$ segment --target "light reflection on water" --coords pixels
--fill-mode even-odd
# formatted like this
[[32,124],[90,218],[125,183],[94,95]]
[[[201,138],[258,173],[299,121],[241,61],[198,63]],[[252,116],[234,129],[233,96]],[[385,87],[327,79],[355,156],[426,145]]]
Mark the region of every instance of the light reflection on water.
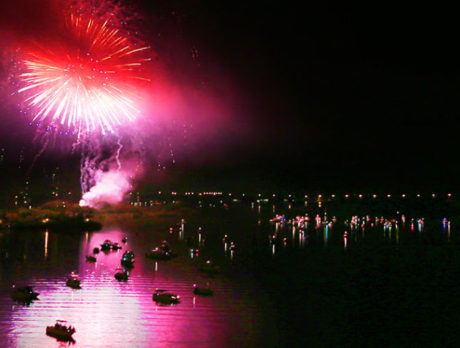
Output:
[[[259,302],[260,291],[242,277],[235,281],[223,275],[215,278],[208,278],[201,274],[195,264],[185,253],[176,259],[166,262],[156,262],[145,259],[144,253],[166,237],[168,233],[142,234],[113,228],[99,232],[64,236],[50,232],[10,233],[10,248],[18,249],[9,266],[2,270],[0,301],[0,337],[8,346],[29,347],[56,347],[64,345],[45,335],[45,327],[52,324],[58,319],[64,319],[77,329],[73,336],[77,347],[140,347],[144,346],[167,347],[177,346],[224,347],[251,346],[276,342],[276,335],[270,315]],[[40,293],[39,300],[28,306],[17,305],[8,297],[11,284],[30,285]],[[128,282],[118,282],[113,275],[120,266],[121,256],[125,250],[133,250],[136,255],[135,268],[131,271]],[[128,236],[128,243],[123,245],[123,249],[105,254],[101,252],[96,255],[97,263],[87,263],[85,257],[92,254],[92,249],[108,239],[121,243],[123,236]],[[181,303],[174,306],[158,306],[151,300],[155,288],[165,289],[180,296]],[[216,294],[212,297],[196,297],[192,291],[194,283],[203,284],[209,283]],[[82,289],[77,291],[65,286],[66,276],[72,271],[78,271]],[[171,239],[171,247],[182,248],[177,239],[183,237],[183,232]]]
[[[142,232],[108,228],[101,232],[68,235],[51,232],[0,232],[0,248],[7,248],[9,257],[2,261],[0,272],[0,338],[9,346],[56,347],[60,344],[45,335],[45,327],[58,319],[65,319],[78,329],[74,336],[77,346],[88,347],[153,346],[157,347],[194,346],[206,347],[279,346],[271,306],[262,289],[258,288],[240,266],[255,265],[269,278],[271,274],[263,267],[301,253],[306,265],[313,254],[325,257],[350,254],[363,246],[395,246],[400,250],[411,250],[414,246],[444,243],[458,243],[457,229],[448,222],[444,228],[439,220],[427,219],[425,228],[424,220],[408,215],[396,219],[380,217],[343,217],[328,219],[325,212],[312,205],[308,212],[308,216],[317,218],[303,223],[269,222],[274,216],[270,204],[232,209],[207,208],[194,224],[187,222],[172,229]],[[9,298],[9,288],[13,283],[33,285],[40,294],[40,300],[27,307],[15,305]],[[145,259],[144,253],[160,243],[165,238],[180,256],[168,262],[156,262]],[[125,250],[134,250],[136,261],[128,282],[120,283],[114,279],[114,274],[120,267],[121,256]],[[95,264],[86,263],[85,257],[107,239],[120,243],[126,235],[128,240],[121,250],[107,254],[99,253]],[[181,303],[175,306],[157,306],[152,300],[152,293],[157,287],[181,295]],[[209,279],[198,271],[198,265],[209,258],[224,268],[224,273]],[[204,286],[208,284],[216,292],[212,298],[195,297],[191,291],[194,283]],[[82,281],[82,290],[73,290],[65,286],[66,277],[72,271],[78,272]],[[284,267],[271,290],[284,296],[287,287],[282,278],[289,274],[289,267]],[[278,213],[290,214],[286,219],[305,215],[305,206],[300,202],[300,210],[278,207]],[[294,257],[288,265],[295,269],[294,278],[302,278],[302,264]],[[300,306],[292,300],[288,316]],[[282,304],[274,303],[278,310],[285,305],[286,298],[282,297]],[[290,323],[304,323],[293,316]],[[334,313],[329,307],[320,313]],[[203,216],[213,217],[206,222],[202,221]],[[321,273],[320,279],[327,277],[327,273]],[[304,305],[306,314],[312,309]],[[316,287],[312,286],[309,290],[314,293]],[[366,262],[366,257],[356,270]],[[392,248],[381,248],[386,252]]]

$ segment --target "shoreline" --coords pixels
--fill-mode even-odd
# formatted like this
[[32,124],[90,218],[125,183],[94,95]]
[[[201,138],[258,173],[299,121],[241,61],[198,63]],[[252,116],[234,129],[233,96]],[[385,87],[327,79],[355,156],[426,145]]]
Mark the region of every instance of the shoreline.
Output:
[[181,205],[172,207],[168,206],[144,207],[134,207],[129,205],[109,206],[100,209],[96,209],[85,207],[81,207],[76,204],[57,202],[48,202],[41,206],[29,209],[23,208],[4,210],[0,212],[0,230],[42,230],[46,229],[60,231],[64,230],[73,232],[78,231],[97,231],[106,226],[115,225],[122,227],[143,229],[179,223],[181,219],[189,217],[194,214],[194,208]]

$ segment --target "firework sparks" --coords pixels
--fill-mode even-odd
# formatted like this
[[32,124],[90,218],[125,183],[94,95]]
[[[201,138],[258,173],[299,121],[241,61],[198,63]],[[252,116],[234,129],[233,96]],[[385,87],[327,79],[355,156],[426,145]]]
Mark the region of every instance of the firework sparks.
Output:
[[65,28],[66,34],[65,43],[52,48],[37,47],[33,50],[27,51],[23,60],[25,72],[20,75],[22,85],[18,92],[25,95],[24,104],[33,113],[33,122],[48,125],[52,128],[72,130],[79,135],[99,130],[102,134],[115,132],[116,128],[127,122],[135,120],[139,115],[137,86],[140,81],[149,81],[143,76],[142,69],[143,63],[151,59],[146,56],[150,47],[142,47],[121,29],[113,25],[113,21],[93,15],[85,15],[76,11],[67,16]]

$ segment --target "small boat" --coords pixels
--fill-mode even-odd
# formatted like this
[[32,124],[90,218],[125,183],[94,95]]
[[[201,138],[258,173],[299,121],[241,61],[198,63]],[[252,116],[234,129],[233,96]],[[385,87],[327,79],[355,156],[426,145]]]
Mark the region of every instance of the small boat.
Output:
[[157,247],[151,250],[150,252],[146,253],[146,257],[149,258],[156,260],[169,260],[175,257],[177,257],[177,254],[173,253],[171,249],[166,241],[163,241],[160,247]]
[[66,284],[67,286],[72,288],[75,289],[81,289],[80,282],[79,278],[78,280],[78,275],[72,272],[71,276],[67,279]]
[[105,240],[103,244],[101,244],[101,250],[104,251],[110,251],[112,247],[113,243],[109,240]]
[[286,222],[286,219],[284,215],[276,215],[275,218],[270,219],[270,222],[274,223],[279,222],[281,223]]
[[197,287],[197,285],[196,284],[192,285],[194,286],[193,292],[195,295],[208,296],[212,296],[214,292],[213,291],[212,289],[208,288]]
[[97,259],[93,256],[86,256],[86,262],[88,262],[93,263],[97,261]]
[[29,286],[15,288],[17,287],[13,286],[13,289],[11,293],[11,298],[15,301],[23,303],[30,303],[34,300],[37,300],[38,298],[39,293],[33,291],[33,288]]
[[114,242],[111,247],[113,251],[115,251],[121,249],[122,249],[122,245],[121,247],[117,242]]
[[115,276],[114,276],[116,280],[121,281],[127,281],[128,279],[128,273],[126,272],[119,272],[115,273]]
[[66,325],[66,321],[62,320],[57,320],[54,326],[47,326],[46,331],[46,335],[53,337],[61,341],[73,341],[72,335],[77,331],[73,327],[69,325],[69,326]]
[[135,257],[134,253],[131,251],[127,251],[123,253],[123,254],[121,262],[121,265],[127,268],[131,268],[134,267]]
[[125,243],[123,244],[127,243],[127,237],[125,237],[122,239],[122,243]]
[[165,241],[163,241],[160,247],[160,249],[164,251],[165,252],[171,252],[171,250],[167,242]]
[[168,305],[171,305],[180,303],[180,297],[174,294],[168,293],[166,293],[166,290],[162,290],[156,289],[153,295],[153,300],[157,303]]
[[221,271],[219,266],[212,263],[211,260],[207,260],[206,263],[201,266],[200,269],[201,272],[206,274],[210,276],[213,276]]
[[146,257],[151,259],[158,260],[169,260],[177,256],[177,255],[173,253],[170,251],[166,251],[162,249],[157,247],[157,248],[151,250],[150,252],[146,253]]
[[95,254],[98,254],[100,251],[101,250],[97,247],[96,246],[93,250],[94,255]]

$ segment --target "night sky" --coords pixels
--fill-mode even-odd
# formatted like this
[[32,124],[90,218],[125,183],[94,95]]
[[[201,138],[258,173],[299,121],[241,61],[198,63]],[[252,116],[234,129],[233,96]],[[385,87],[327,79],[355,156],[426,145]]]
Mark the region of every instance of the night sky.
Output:
[[[175,11],[183,16],[181,24],[187,37],[186,41],[196,43],[209,66],[217,65],[232,76],[248,118],[243,124],[251,128],[251,134],[258,138],[256,142],[243,142],[240,148],[234,144],[227,165],[221,165],[221,172],[240,173],[249,180],[255,176],[285,187],[294,186],[311,187],[311,184],[333,189],[422,189],[456,187],[458,170],[456,137],[459,105],[456,86],[459,80],[458,57],[455,46],[458,34],[452,9],[437,5],[414,5],[389,2],[334,5],[327,2],[296,3],[226,2],[191,1],[186,8],[178,1],[165,4],[164,11]],[[146,6],[149,13],[154,13],[157,5]]]
[[[201,154],[197,160],[193,151],[183,154],[161,182],[173,185],[239,189],[257,188],[311,190],[384,190],[457,189],[460,169],[457,159],[457,137],[459,103],[457,86],[460,78],[457,49],[458,35],[453,9],[433,4],[406,5],[396,2],[372,2],[336,5],[327,2],[285,3],[192,0],[188,1],[131,1],[144,15],[145,30],[157,51],[163,58],[173,81],[197,88],[216,97],[228,111],[228,120],[207,137],[195,141],[197,151]],[[190,58],[192,49],[199,53],[198,63]],[[155,179],[153,173],[146,181]]]

